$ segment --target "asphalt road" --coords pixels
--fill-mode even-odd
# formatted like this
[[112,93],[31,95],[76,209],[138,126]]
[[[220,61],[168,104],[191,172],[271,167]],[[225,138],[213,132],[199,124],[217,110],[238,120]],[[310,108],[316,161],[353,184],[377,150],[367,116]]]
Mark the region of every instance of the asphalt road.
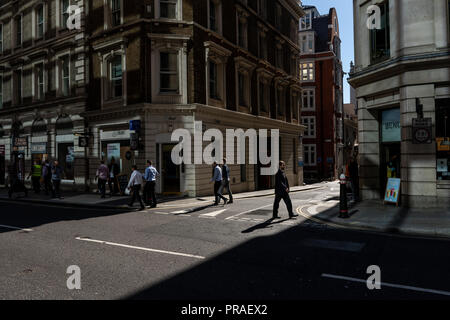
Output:
[[[301,216],[293,220],[287,219],[287,212],[283,202],[280,207],[281,220],[272,221],[272,196],[238,200],[227,206],[211,207],[209,203],[186,208],[178,208],[167,204],[148,211],[118,211],[15,204],[0,201],[0,299],[207,299],[257,299],[446,299],[450,297],[449,242],[441,239],[412,238],[332,228],[305,220]],[[291,194],[295,208],[320,203],[325,207],[337,206],[338,184],[322,184],[319,189]],[[381,274],[381,289],[369,290],[366,284],[367,268],[372,265],[380,266]],[[77,265],[81,271],[81,290],[67,289],[67,267]]]

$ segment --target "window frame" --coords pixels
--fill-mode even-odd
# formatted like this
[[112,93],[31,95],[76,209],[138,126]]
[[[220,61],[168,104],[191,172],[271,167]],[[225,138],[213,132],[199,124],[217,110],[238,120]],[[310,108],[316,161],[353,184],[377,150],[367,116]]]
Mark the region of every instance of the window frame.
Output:
[[[110,0],[110,19],[111,27],[113,27],[120,26],[123,22],[123,17],[122,13],[123,9],[122,0]],[[118,9],[114,10],[114,4],[115,2],[118,6]],[[118,22],[115,23],[115,16],[117,20],[117,13],[118,15]]]
[[[36,7],[34,11],[35,17],[35,35],[34,35],[36,40],[43,39],[46,31],[45,28],[45,21],[46,23],[45,14],[45,10],[44,3],[39,3]],[[40,10],[42,10],[42,21],[40,21]],[[40,31],[42,27],[42,34]]]
[[[158,60],[159,58],[159,91],[158,91],[160,95],[179,95],[180,93],[181,88],[180,79],[180,68],[179,63],[180,53],[179,51],[165,50],[160,50]],[[171,70],[164,71],[162,70],[161,57],[162,54],[171,54],[176,55],[176,69],[175,71]],[[162,77],[163,75],[174,76],[176,76],[177,82],[177,86],[176,91],[171,89],[172,88],[167,88],[170,90],[163,90],[162,85]],[[170,62],[170,56],[168,61]]]
[[[67,11],[71,5],[70,0],[64,0],[60,0],[60,22],[60,28],[63,29],[68,29],[67,26],[67,22],[69,18],[70,14]],[[64,5],[66,1],[67,1],[67,7],[65,11],[64,10]]]
[[[108,69],[108,92],[107,99],[110,100],[119,99],[123,98],[124,92],[124,88],[123,81],[124,77],[123,62],[123,56],[118,54],[114,55],[108,59],[107,65]],[[120,77],[113,77],[113,72],[114,64],[116,60],[120,61],[120,67],[121,73]],[[122,95],[116,95],[116,85],[120,80],[121,94]]]
[[[303,147],[303,155],[304,165],[308,167],[316,166],[317,164],[317,145],[315,144],[304,144]],[[312,154],[314,154],[314,157],[312,157]],[[310,161],[313,159],[315,161]]]
[[[301,95],[302,99],[302,110],[305,111],[314,111],[316,110],[315,105],[315,88],[304,88],[302,91]],[[306,97],[306,102],[308,103],[305,103],[305,99]],[[312,101],[312,106],[311,104]]]
[[[385,0],[377,5],[380,9],[381,13],[381,27],[384,23],[385,28],[380,30],[375,29],[369,30],[369,39],[370,61],[371,64],[376,64],[386,60],[390,59],[391,52],[390,39],[391,41],[390,30],[390,19],[389,4],[389,0]],[[377,33],[382,32],[380,31],[384,30],[385,44],[385,48],[384,48],[386,52],[381,55],[377,56],[376,51],[377,53],[377,46],[376,41]],[[384,10],[384,16],[383,13],[383,8]]]
[[[304,138],[309,139],[315,139],[316,137],[317,127],[316,116],[302,116],[301,119],[301,124],[307,127],[305,131],[305,133]],[[310,127],[314,126],[313,127],[313,128]]]
[[[162,19],[167,20],[178,21],[182,20],[182,1],[178,0],[155,0],[155,11],[156,15],[155,15],[157,19]],[[161,8],[163,7],[163,3],[166,4],[175,4],[175,16],[174,18],[161,16]]]
[[[313,61],[305,61],[300,63],[300,81],[303,82],[314,82],[315,80],[315,62]],[[304,79],[304,70],[308,70],[307,71],[307,79]],[[307,68],[305,69],[304,66],[307,65]]]

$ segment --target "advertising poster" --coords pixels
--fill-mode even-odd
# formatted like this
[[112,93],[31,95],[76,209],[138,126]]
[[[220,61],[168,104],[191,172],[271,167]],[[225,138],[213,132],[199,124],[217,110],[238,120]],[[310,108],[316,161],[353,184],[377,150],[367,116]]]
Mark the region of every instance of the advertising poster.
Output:
[[400,187],[401,183],[401,179],[397,178],[389,178],[388,181],[385,193],[384,201],[387,202],[391,203],[395,203],[397,204],[399,200]]
[[107,145],[107,161],[108,165],[111,161],[111,158],[114,157],[116,161],[117,164],[119,164],[120,156],[120,143],[112,143]]
[[395,109],[386,110],[382,112],[382,142],[401,142],[401,136],[400,113],[400,109]]

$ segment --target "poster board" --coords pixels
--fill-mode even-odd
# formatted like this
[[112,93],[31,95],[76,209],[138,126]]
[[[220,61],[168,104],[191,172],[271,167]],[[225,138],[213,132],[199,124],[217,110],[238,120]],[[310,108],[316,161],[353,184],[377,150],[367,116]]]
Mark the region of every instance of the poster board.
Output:
[[124,195],[127,187],[128,185],[128,175],[122,174],[118,175],[117,174],[116,178],[118,182],[119,191],[121,195]]
[[399,205],[400,195],[401,179],[397,178],[389,178],[387,184],[384,196],[384,204],[389,203]]

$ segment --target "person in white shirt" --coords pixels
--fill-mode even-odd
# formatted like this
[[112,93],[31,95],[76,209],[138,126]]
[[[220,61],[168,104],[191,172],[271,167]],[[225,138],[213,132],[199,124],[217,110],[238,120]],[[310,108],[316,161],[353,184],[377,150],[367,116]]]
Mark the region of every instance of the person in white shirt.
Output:
[[137,166],[133,164],[132,168],[132,172],[129,183],[127,188],[131,191],[132,195],[131,202],[129,205],[131,208],[136,200],[137,199],[139,201],[141,210],[145,209],[145,207],[142,199],[140,195],[140,190],[143,183],[143,178],[141,173],[137,170]]

